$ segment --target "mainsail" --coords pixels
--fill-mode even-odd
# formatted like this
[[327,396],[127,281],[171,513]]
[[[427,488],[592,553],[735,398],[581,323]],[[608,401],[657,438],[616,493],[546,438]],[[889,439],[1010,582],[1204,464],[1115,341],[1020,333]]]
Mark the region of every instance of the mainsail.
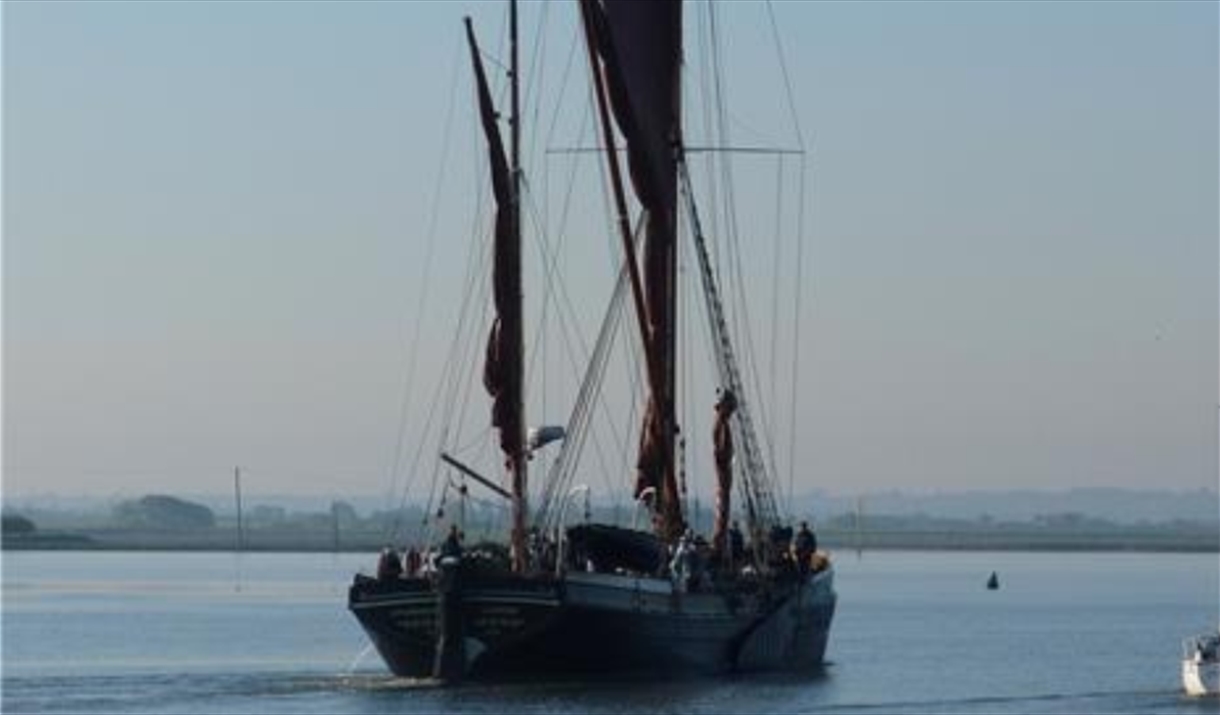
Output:
[[641,262],[644,303],[642,307],[649,390],[640,439],[636,496],[653,487],[658,495],[656,531],[663,536],[674,537],[685,528],[677,485],[674,445],[677,428],[674,405],[675,365],[677,169],[676,162],[680,140],[681,3],[677,0],[646,2],[627,0],[583,0],[582,8],[598,53],[616,123],[626,141],[631,183],[647,219]]
[[523,562],[524,526],[526,508],[523,397],[523,356],[522,295],[519,206],[514,177],[508,162],[470,19],[466,17],[466,28],[476,80],[481,122],[487,139],[493,190],[496,203],[493,260],[493,298],[496,314],[488,340],[483,380],[486,388],[493,399],[492,424],[499,429],[500,444],[508,471],[512,474],[514,564],[519,570]]

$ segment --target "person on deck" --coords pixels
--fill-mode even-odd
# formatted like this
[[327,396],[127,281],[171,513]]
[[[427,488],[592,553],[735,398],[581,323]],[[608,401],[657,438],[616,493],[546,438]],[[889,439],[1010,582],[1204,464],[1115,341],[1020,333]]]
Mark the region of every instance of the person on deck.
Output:
[[379,558],[377,572],[377,576],[378,580],[390,580],[398,578],[401,574],[402,570],[402,565],[398,554],[392,547],[386,546],[382,551]]
[[441,551],[442,558],[451,556],[456,558],[460,558],[462,554],[461,535],[456,524],[452,525],[448,536],[442,546]]
[[809,528],[807,522],[802,521],[800,529],[797,534],[794,541],[794,550],[800,573],[804,574],[808,572],[811,562],[811,558],[817,549],[817,542],[816,537]]
[[406,575],[413,578],[418,575],[422,565],[422,557],[420,553],[414,546],[410,546],[406,551],[403,559]]
[[745,553],[744,538],[737,521],[733,521],[728,534],[729,550],[733,564],[739,564]]
[[688,590],[694,569],[695,547],[693,541],[693,532],[688,528],[679,541],[673,553],[669,566],[672,579],[679,593],[683,593]]

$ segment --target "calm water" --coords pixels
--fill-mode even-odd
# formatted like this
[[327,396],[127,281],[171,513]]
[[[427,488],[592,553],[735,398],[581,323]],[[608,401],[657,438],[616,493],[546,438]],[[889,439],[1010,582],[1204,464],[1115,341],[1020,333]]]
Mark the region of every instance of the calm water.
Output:
[[[354,570],[371,568],[375,556],[98,553],[10,553],[3,556],[3,711],[10,712],[408,713],[413,712],[797,712],[1018,713],[1047,712],[1216,713],[1220,703],[1187,699],[1179,694],[1178,651],[1181,638],[1217,624],[1220,565],[1216,555],[1173,555],[870,552],[838,555],[839,610],[832,631],[826,671],[815,677],[747,677],[688,682],[550,683],[442,690],[391,678],[344,607],[346,586]],[[992,569],[1000,573],[1002,589],[991,593],[982,587]]]

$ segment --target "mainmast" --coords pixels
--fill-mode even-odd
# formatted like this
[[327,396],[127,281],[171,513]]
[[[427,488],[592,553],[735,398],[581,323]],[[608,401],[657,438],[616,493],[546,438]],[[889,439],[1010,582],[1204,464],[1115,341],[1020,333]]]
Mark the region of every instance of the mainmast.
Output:
[[[681,7],[680,1],[580,0],[590,50],[591,62],[616,202],[648,368],[648,395],[641,429],[636,488],[636,497],[653,490],[657,496],[655,529],[662,538],[673,539],[686,527],[677,483],[675,390],[676,380],[676,285],[677,159],[681,143],[680,117]],[[606,106],[613,110],[614,119],[626,141],[630,181],[646,217],[644,246],[638,259],[623,219],[625,208]]]

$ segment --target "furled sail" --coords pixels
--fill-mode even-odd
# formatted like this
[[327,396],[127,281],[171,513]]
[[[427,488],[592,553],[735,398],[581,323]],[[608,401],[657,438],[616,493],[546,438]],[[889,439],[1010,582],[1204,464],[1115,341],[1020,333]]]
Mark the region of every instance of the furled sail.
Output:
[[[513,181],[486,78],[469,18],[466,26],[476,81],[481,122],[487,139],[493,190],[496,203],[493,260],[493,299],[496,315],[488,340],[483,380],[486,388],[493,399],[492,424],[499,429],[499,440],[508,468],[519,481],[524,458],[522,400],[522,342],[520,233],[518,229],[518,207],[513,192]],[[514,484],[513,493],[516,501],[524,500],[524,485]],[[523,503],[515,507],[524,510]]]
[[713,433],[714,459],[717,481],[713,538],[713,545],[716,552],[724,559],[731,553],[727,539],[731,508],[732,476],[732,466],[734,450],[731,419],[737,408],[736,397],[732,391],[725,389],[721,394],[715,406],[716,416]]
[[616,123],[626,140],[631,183],[648,220],[641,260],[643,280],[650,390],[641,431],[636,496],[653,486],[658,492],[658,531],[664,536],[674,536],[684,528],[672,448],[677,428],[674,409],[676,258],[677,147],[680,139],[681,2],[677,0],[642,2],[635,0],[585,0],[586,20],[592,24]]

